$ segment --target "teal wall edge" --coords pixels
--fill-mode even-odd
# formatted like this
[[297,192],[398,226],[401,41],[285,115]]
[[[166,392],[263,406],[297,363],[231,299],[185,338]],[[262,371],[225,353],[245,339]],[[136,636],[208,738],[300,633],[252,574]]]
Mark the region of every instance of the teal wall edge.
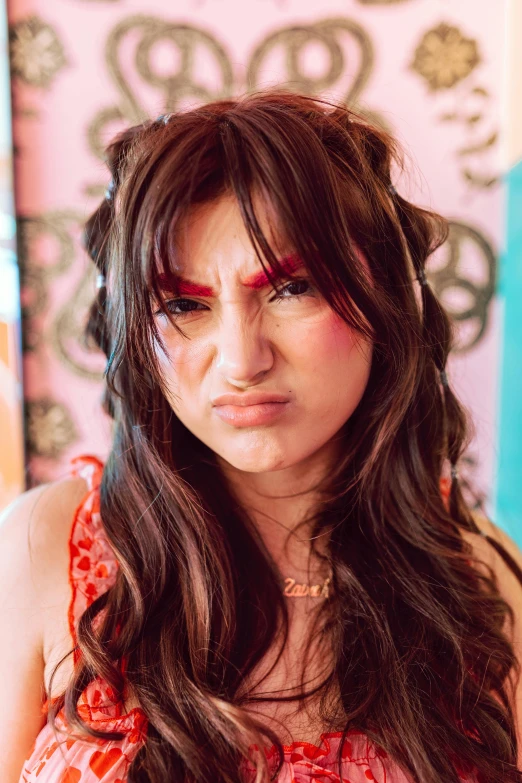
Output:
[[511,169],[506,178],[507,217],[505,250],[501,257],[497,290],[502,306],[502,343],[500,365],[500,386],[498,398],[496,455],[497,460],[494,496],[492,500],[493,521],[501,527],[522,547],[522,160]]

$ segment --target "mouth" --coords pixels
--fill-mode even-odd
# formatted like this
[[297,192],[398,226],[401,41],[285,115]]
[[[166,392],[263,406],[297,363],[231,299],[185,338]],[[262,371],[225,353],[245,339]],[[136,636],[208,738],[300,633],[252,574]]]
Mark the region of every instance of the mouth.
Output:
[[213,408],[213,412],[225,422],[233,426],[240,427],[258,426],[271,423],[277,419],[287,410],[289,402],[267,402],[247,406],[227,405],[221,405]]

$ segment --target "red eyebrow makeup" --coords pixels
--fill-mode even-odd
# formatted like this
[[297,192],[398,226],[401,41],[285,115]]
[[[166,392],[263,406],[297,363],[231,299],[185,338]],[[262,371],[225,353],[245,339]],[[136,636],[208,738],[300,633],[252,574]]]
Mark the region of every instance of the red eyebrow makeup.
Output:
[[[213,288],[209,286],[202,285],[188,279],[182,277],[178,277],[179,283],[179,294],[206,297],[210,297],[215,295]],[[253,290],[260,290],[271,283],[263,269],[240,282],[242,285]],[[290,275],[304,266],[304,262],[297,255],[293,254],[284,257],[278,261],[282,267],[283,275]],[[174,292],[173,282],[170,276],[166,274],[161,274],[158,279],[161,289],[166,292]]]

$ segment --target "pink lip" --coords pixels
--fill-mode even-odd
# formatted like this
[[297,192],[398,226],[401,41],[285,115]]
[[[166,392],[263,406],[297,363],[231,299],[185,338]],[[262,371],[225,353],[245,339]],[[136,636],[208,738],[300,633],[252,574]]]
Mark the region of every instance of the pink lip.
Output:
[[224,394],[210,401],[215,406],[229,405],[236,406],[248,406],[271,402],[288,402],[287,396],[273,392],[263,391],[262,390],[249,392],[239,393],[232,393]]
[[243,427],[256,426],[269,423],[273,421],[281,415],[287,408],[288,402],[271,402],[248,405],[223,405],[215,406],[213,410],[223,421],[237,427]]

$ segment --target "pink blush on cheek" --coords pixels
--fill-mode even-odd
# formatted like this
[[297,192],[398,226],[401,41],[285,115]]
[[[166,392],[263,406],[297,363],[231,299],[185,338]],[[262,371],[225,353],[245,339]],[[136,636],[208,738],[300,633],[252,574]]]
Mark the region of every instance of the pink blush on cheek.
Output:
[[353,329],[346,324],[334,311],[317,323],[304,334],[300,335],[296,345],[302,345],[305,353],[313,359],[315,365],[328,364],[329,361],[342,362],[344,357],[348,357],[358,340],[358,336]]

